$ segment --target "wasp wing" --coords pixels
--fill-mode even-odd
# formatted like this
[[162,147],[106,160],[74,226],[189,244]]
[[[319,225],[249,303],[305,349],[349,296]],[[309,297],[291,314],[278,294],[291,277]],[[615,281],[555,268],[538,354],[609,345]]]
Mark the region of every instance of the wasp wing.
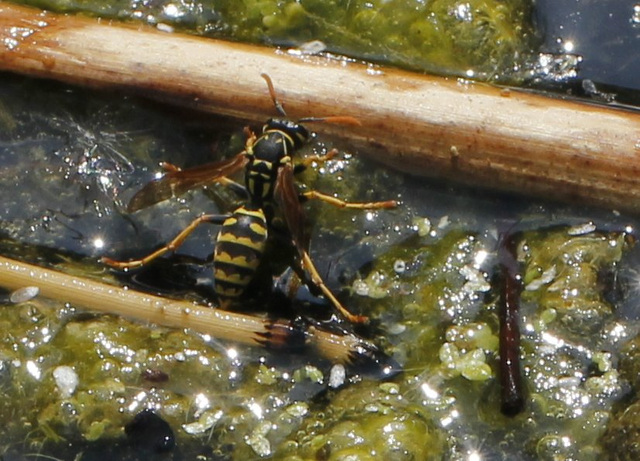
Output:
[[306,222],[303,208],[294,181],[294,170],[292,165],[288,164],[279,169],[274,194],[274,198],[282,213],[297,250],[301,254],[307,251],[309,244],[309,237],[305,227]]
[[234,157],[220,161],[198,166],[183,170],[170,171],[161,178],[150,182],[134,195],[127,206],[127,212],[134,212],[173,197],[178,196],[194,188],[208,184],[234,173],[246,166],[248,159],[243,152]]
[[294,173],[293,166],[289,164],[279,168],[274,194],[274,199],[281,209],[300,258],[301,267],[307,272],[310,280],[347,320],[354,323],[364,323],[368,321],[367,317],[353,314],[345,308],[326,285],[319,273],[308,252],[309,242],[309,236],[306,231],[304,213],[294,182]]

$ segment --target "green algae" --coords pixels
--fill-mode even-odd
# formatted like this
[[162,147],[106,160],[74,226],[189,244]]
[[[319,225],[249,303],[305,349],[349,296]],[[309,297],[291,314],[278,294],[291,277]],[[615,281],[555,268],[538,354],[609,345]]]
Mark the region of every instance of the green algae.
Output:
[[529,236],[520,248],[520,258],[524,260],[527,269],[523,276],[524,289],[523,300],[538,303],[541,312],[548,310],[556,313],[559,321],[570,331],[583,334],[600,330],[605,320],[612,312],[612,306],[603,299],[599,277],[603,267],[620,261],[625,247],[625,234],[604,235],[587,231],[586,235],[572,235],[572,229],[545,236],[542,241],[535,235]]
[[133,0],[94,1],[80,0],[26,0],[21,3],[64,12],[81,12],[103,17],[142,21],[165,29],[169,27],[200,35],[254,43],[275,44],[295,47],[313,41],[322,42],[320,48],[331,52],[417,70],[457,75],[488,80],[506,80],[525,63],[525,57],[531,55],[535,41],[531,17],[532,4],[523,0],[476,0],[468,1],[440,0],[425,2],[417,0],[356,1],[350,0],[320,1],[316,0],[278,1],[265,0],[243,1],[208,0],[195,2],[171,1],[152,2]]
[[403,460],[416,459],[433,460],[440,459],[446,444],[442,433],[433,425],[424,409],[405,400],[398,387],[370,382],[365,385],[349,387],[336,394],[319,419],[310,421],[297,435],[295,441],[297,450],[295,455],[286,455],[282,458],[291,461],[298,459],[359,460],[378,459]]
[[[600,278],[601,274],[615,269],[630,246],[627,236],[621,232],[606,233],[587,225],[536,230],[518,233],[518,256],[524,283],[520,309],[523,375],[526,383],[526,407],[522,415],[511,421],[498,413],[498,324],[495,300],[500,294],[487,271],[490,266],[477,264],[492,248],[476,234],[462,233],[455,227],[427,226],[431,230],[425,233],[422,226],[415,226],[415,234],[377,260],[372,270],[377,276],[360,279],[356,290],[386,322],[398,321],[402,326],[389,339],[391,348],[405,359],[409,371],[428,398],[424,402],[445,420],[455,411],[463,413],[467,428],[487,424],[492,427],[481,429],[487,440],[504,439],[514,446],[521,445],[532,459],[601,459],[603,452],[597,442],[605,431],[607,421],[612,418],[614,405],[626,392],[628,384],[617,365],[618,353],[610,352],[620,326],[614,314],[614,306],[606,298]],[[407,376],[406,386],[417,385]],[[477,415],[468,408],[479,408]]]

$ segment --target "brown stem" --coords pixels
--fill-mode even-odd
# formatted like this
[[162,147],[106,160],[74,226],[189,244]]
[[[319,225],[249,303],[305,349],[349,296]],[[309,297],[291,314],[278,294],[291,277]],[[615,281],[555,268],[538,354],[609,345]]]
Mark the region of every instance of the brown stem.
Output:
[[500,383],[501,389],[501,412],[508,416],[514,416],[521,412],[525,403],[520,364],[520,334],[519,323],[520,319],[518,313],[522,286],[516,258],[516,240],[514,234],[503,234],[500,240],[498,255],[501,273],[502,289],[499,310],[500,325],[499,342]]
[[294,119],[304,116],[342,115],[359,119],[363,125],[318,124],[317,130],[346,137],[362,152],[396,169],[418,175],[431,176],[502,190],[608,206],[639,213],[640,209],[640,117],[637,113],[543,97],[484,85],[381,68],[371,72],[370,66],[311,56],[295,56],[282,51],[157,31],[150,27],[118,24],[89,18],[59,15],[0,2],[0,69],[104,88],[124,88],[161,99],[260,123],[275,112],[261,73],[271,76],[281,101]]

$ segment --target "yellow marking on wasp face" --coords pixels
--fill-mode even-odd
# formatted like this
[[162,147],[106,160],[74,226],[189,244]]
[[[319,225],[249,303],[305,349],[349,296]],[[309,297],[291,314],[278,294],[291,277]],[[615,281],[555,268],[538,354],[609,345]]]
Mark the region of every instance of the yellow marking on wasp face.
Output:
[[[259,258],[253,258],[249,259],[245,256],[230,257],[229,254],[223,252],[215,256],[217,257],[217,262],[231,265],[243,268],[250,269],[254,269],[258,266],[259,262]],[[222,272],[223,272],[223,269],[218,269]]]
[[244,237],[238,237],[230,233],[222,233],[218,235],[217,243],[226,242],[233,243],[253,249],[259,252],[262,252],[264,245],[264,239],[262,239],[258,242],[253,242],[250,238]]

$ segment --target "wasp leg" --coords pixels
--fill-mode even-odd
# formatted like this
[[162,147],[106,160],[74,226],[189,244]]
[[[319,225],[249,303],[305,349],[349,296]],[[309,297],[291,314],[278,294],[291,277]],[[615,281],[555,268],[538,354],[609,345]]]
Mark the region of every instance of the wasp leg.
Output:
[[178,172],[183,170],[179,167],[171,163],[167,162],[162,162],[161,161],[160,166],[166,173],[173,173]]
[[361,315],[357,315],[353,314],[346,309],[324,283],[314,264],[309,255],[306,251],[301,251],[301,261],[303,266],[309,274],[313,283],[314,283],[331,302],[340,313],[351,323],[368,323],[368,317]]
[[299,174],[307,168],[313,163],[323,164],[332,159],[340,152],[335,148],[322,155],[313,155],[305,158],[294,166],[294,174]]
[[301,196],[305,199],[318,199],[340,208],[361,209],[378,209],[382,208],[384,209],[397,207],[398,203],[394,200],[371,202],[347,202],[326,194],[313,190],[302,193]]
[[131,269],[140,267],[165,254],[168,252],[175,251],[196,228],[202,223],[208,223],[221,224],[231,215],[203,215],[195,219],[176,236],[171,242],[148,255],[139,259],[128,261],[119,261],[106,257],[102,257],[101,261],[106,264],[115,268],[122,269]]
[[244,134],[246,135],[247,139],[245,142],[245,151],[250,151],[250,150],[256,142],[257,141],[257,137],[254,132],[253,132],[249,126],[245,126],[243,130]]

